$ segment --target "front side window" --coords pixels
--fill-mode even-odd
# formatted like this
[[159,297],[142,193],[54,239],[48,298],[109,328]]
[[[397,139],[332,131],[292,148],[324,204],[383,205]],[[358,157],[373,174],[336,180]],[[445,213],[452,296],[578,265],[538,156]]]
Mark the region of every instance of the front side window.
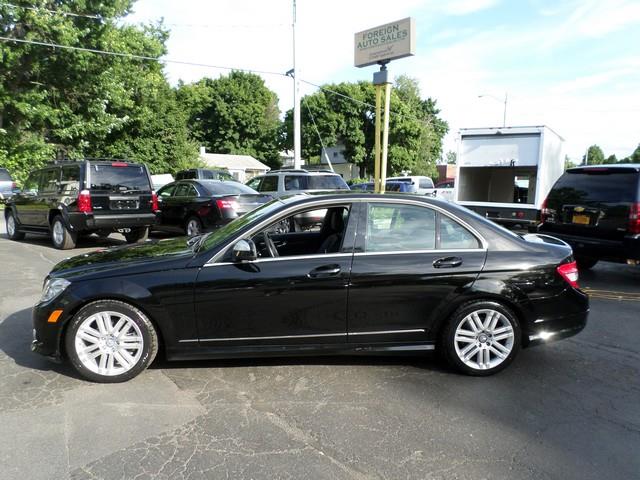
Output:
[[43,171],[36,171],[31,173],[25,183],[23,188],[24,192],[30,195],[36,195],[39,193],[40,181]]
[[58,191],[58,186],[60,178],[60,171],[58,168],[56,168],[43,171],[41,176],[39,189],[40,193],[53,193]]
[[176,188],[176,184],[172,184],[164,187],[159,190],[158,195],[159,197],[166,198],[172,196]]
[[264,177],[259,189],[260,192],[276,192],[278,189],[278,176],[268,176]]
[[424,179],[420,179],[419,184],[419,188],[427,189],[431,188],[435,188],[434,187],[432,180],[428,178]]
[[300,190],[304,188],[301,183],[303,177],[302,177],[298,175],[293,176],[291,175],[287,175],[284,180],[285,186],[285,190],[289,191],[294,190]]
[[259,191],[259,186],[262,179],[262,177],[257,177],[250,180],[250,181],[246,183],[247,186],[257,191]]
[[410,205],[371,203],[368,207],[368,212],[365,242],[365,250],[369,252],[387,252],[426,250],[434,249],[436,245],[436,216],[435,211],[425,207]]
[[80,170],[79,166],[75,165],[62,167],[62,173],[60,185],[63,193],[71,195],[77,194],[80,188]]

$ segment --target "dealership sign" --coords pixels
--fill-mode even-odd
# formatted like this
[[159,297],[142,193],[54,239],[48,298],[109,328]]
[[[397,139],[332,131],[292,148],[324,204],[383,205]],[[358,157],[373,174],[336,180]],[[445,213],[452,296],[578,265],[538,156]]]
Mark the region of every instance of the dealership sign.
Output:
[[354,63],[356,67],[362,67],[382,62],[385,63],[391,60],[411,56],[415,54],[415,23],[414,19],[409,17],[401,20],[376,27],[355,34],[355,42]]

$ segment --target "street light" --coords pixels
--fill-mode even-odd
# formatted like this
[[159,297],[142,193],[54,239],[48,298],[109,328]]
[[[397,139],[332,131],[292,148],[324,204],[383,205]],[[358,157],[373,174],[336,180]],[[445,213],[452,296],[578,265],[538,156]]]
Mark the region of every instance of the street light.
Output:
[[508,96],[506,91],[505,93],[504,100],[501,99],[493,95],[489,94],[482,94],[478,96],[478,98],[489,97],[499,102],[504,104],[503,119],[503,127],[506,127],[506,116],[507,108]]

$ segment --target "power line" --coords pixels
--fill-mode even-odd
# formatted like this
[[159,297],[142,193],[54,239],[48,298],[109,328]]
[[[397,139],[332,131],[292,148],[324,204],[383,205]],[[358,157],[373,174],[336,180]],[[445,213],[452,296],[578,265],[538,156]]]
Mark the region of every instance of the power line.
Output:
[[308,111],[313,124],[319,139],[320,145],[321,143],[322,152],[326,156],[328,164],[333,172],[333,167],[326,151],[326,149],[312,112],[305,98],[302,98],[303,102]]
[[59,14],[65,16],[78,17],[94,19],[100,20],[104,20],[106,18],[98,15],[81,14],[66,12],[59,10],[53,10],[42,7],[23,6],[10,3],[6,2],[0,2],[0,5],[7,6],[14,8],[20,8],[37,12],[46,12],[55,14]]
[[192,66],[211,68],[233,71],[241,71],[251,73],[280,76],[285,77],[286,74],[278,72],[232,67],[192,62],[159,58],[155,57],[125,53],[101,50],[81,47],[77,47],[52,43],[12,38],[0,36],[0,41],[29,44],[76,51],[80,51],[111,56],[156,61],[162,63],[167,63]]

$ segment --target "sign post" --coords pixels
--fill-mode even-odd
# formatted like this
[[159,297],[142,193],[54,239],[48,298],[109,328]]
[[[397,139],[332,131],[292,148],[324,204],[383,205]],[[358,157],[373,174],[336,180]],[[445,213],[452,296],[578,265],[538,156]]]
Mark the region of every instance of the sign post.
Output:
[[[354,63],[357,68],[376,64],[380,64],[380,71],[374,73],[373,80],[376,92],[374,157],[374,187],[376,193],[384,193],[386,185],[389,122],[391,87],[386,66],[389,61],[410,56],[415,54],[415,21],[411,18],[407,18],[356,33],[354,39],[355,46],[354,57]],[[381,109],[383,91],[384,89],[384,124],[382,120]]]

